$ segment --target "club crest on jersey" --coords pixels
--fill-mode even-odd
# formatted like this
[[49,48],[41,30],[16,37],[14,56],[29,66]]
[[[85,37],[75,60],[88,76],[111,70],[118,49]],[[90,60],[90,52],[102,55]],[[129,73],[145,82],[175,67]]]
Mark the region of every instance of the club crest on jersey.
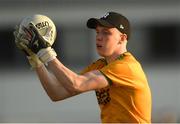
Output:
[[41,29],[47,27],[49,27],[49,25],[48,21],[46,21],[38,23],[35,25],[37,29]]
[[110,92],[109,94],[110,90],[109,88],[102,88],[104,89],[96,90],[96,95],[98,102],[98,104],[106,105],[107,104],[111,101]]

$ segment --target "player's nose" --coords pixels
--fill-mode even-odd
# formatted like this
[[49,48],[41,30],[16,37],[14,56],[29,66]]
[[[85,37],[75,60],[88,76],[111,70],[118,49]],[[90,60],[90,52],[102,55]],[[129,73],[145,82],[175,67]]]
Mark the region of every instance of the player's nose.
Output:
[[102,39],[102,35],[98,34],[96,36],[96,41],[98,42],[102,41],[103,37]]

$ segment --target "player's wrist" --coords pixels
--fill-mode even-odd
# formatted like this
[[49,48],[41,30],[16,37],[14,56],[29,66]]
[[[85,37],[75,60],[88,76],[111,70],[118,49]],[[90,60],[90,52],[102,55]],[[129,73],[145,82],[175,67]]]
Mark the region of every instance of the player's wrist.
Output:
[[37,55],[43,64],[44,63],[46,66],[48,63],[49,62],[56,58],[57,55],[54,49],[50,47],[46,47],[48,48],[41,49],[37,54]]
[[40,60],[36,54],[31,54],[33,55],[27,56],[27,58],[29,62],[29,64],[30,64],[32,69],[37,68],[43,65],[44,65]]

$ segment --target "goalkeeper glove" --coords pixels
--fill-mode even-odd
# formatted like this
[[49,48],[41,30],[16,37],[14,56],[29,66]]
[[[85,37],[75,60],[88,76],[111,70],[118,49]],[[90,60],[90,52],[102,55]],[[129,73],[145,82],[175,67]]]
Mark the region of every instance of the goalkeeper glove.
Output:
[[53,48],[51,48],[51,44],[50,43],[55,41],[51,41],[55,39],[51,39],[51,36],[53,32],[52,31],[52,27],[48,27],[46,32],[45,35],[42,36],[38,31],[34,24],[32,22],[29,24],[29,28],[23,27],[23,31],[25,32],[27,37],[26,39],[28,40],[27,45],[27,47],[35,53],[37,54],[37,55],[43,63],[47,64],[47,63],[55,58],[56,58],[57,55]]
[[14,34],[16,46],[25,53],[27,57],[32,68],[40,67],[40,66],[44,64],[39,60],[38,56],[29,49],[26,44],[27,44],[28,41],[26,40],[24,35],[26,34],[20,34],[19,32],[19,28],[17,25],[15,28]]

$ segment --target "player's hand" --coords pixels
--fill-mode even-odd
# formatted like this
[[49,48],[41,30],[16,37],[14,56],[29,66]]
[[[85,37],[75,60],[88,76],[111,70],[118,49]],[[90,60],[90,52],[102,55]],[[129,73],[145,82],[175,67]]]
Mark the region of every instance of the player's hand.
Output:
[[30,56],[32,52],[29,48],[28,50],[28,47],[26,45],[28,41],[29,40],[26,40],[24,35],[26,34],[20,34],[19,31],[19,26],[16,25],[15,27],[15,31],[13,32],[15,40],[15,45],[16,43],[17,48],[24,52],[26,55],[26,56]]
[[55,39],[50,39],[52,38],[51,36],[53,32],[52,31],[52,27],[49,27],[46,32],[45,35],[42,36],[38,31],[34,24],[32,23],[30,23],[29,26],[29,28],[23,27],[23,31],[24,31],[26,35],[25,34],[26,38],[24,38],[28,40],[28,42],[27,47],[35,53],[37,54],[37,55],[43,63],[47,64],[47,63],[55,58],[56,58],[57,55],[55,51],[51,48],[51,44],[50,43]]
[[52,27],[49,27],[47,30],[45,35],[43,36],[40,34],[39,33],[37,29],[33,23],[30,23],[29,26],[29,28],[23,27],[23,30],[26,34],[28,40],[28,44],[27,44],[30,49],[35,53],[37,53],[42,49],[49,47],[51,47],[50,43],[49,43],[51,32]]
[[16,26],[15,29],[14,33],[13,31],[15,39],[15,43],[18,49],[19,49],[25,53],[27,57],[32,68],[35,68],[40,66],[44,64],[39,60],[39,59],[37,55],[31,51],[32,50],[27,47],[28,41],[26,38],[26,36],[25,36],[26,34],[20,34],[19,32],[19,28],[20,27]]

